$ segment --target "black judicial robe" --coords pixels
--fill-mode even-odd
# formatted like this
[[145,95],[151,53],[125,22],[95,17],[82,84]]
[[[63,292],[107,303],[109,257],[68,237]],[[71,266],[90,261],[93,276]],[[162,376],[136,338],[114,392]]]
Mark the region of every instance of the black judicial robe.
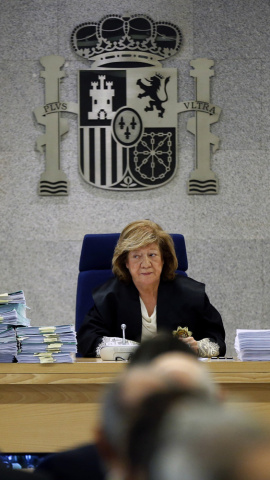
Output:
[[[156,311],[157,315],[157,331],[172,333],[178,326],[187,327],[192,332],[192,336],[197,340],[209,338],[220,346],[220,355],[224,355],[226,351],[225,338],[225,332],[220,314],[210,302],[205,292],[205,285],[188,277],[177,275],[173,281],[160,281],[158,295]],[[126,284],[113,277],[102,285],[93,291],[94,306],[87,314],[82,325],[77,334],[78,342],[78,351],[85,357],[95,357],[97,347],[102,340],[102,336],[117,337],[122,337],[121,324],[126,324],[125,335],[127,339],[140,342],[142,330],[142,317],[138,291],[133,283]]]

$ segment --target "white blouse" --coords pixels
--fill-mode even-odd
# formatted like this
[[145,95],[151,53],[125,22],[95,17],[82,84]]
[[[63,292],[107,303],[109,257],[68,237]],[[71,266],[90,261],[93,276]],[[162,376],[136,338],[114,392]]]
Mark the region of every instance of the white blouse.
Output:
[[156,314],[156,306],[151,316],[149,316],[146,308],[144,303],[140,297],[141,310],[142,316],[142,330],[141,341],[151,338],[152,338],[156,335],[157,331]]

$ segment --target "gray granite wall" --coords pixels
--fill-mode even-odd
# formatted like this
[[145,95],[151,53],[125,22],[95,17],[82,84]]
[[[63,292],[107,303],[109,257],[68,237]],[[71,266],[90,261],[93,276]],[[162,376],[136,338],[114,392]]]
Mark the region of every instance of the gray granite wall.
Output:
[[[189,261],[189,276],[206,283],[209,298],[222,314],[227,333],[228,353],[232,354],[236,328],[269,328],[270,297],[268,293],[270,278],[268,263],[270,256],[269,224],[270,70],[269,52],[270,48],[270,3],[266,0],[142,0],[131,1],[61,0],[2,0],[0,22],[0,81],[1,101],[0,136],[0,199],[1,227],[0,231],[1,265],[0,288],[2,292],[23,289],[30,309],[29,316],[33,325],[74,322],[77,274],[82,239],[85,233],[120,231],[128,222],[140,218],[152,218],[170,232],[180,232],[185,234]],[[44,103],[44,83],[39,77],[41,56],[55,54],[64,55],[66,76],[61,85],[61,100],[77,102],[77,70],[91,66],[75,55],[70,46],[70,36],[74,27],[86,21],[98,21],[108,13],[122,14],[127,12],[149,14],[156,22],[161,19],[178,24],[185,39],[181,51],[170,60],[163,62],[164,67],[177,67],[179,74],[179,101],[195,99],[194,80],[189,76],[190,60],[200,57],[213,58],[215,74],[211,82],[211,101],[222,108],[221,120],[211,128],[221,139],[220,149],[212,157],[212,168],[220,180],[220,194],[213,196],[187,196],[187,179],[194,166],[194,137],[185,129],[190,113],[179,116],[179,167],[172,181],[160,188],[143,192],[110,192],[93,187],[84,182],[78,171],[77,115],[66,115],[70,130],[61,143],[61,166],[71,182],[70,196],[54,198],[38,196],[37,189],[40,176],[44,169],[44,156],[35,150],[35,142],[43,130],[34,120],[33,110]]]

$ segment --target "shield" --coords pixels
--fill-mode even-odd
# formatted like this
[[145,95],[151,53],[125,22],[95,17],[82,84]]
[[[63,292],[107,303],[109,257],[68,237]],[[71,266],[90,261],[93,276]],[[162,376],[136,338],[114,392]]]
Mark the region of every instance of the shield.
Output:
[[171,180],[176,170],[177,115],[174,107],[177,101],[177,69],[147,68],[130,68],[128,69],[111,69],[81,70],[79,74],[79,143],[79,164],[80,172],[85,181],[97,187],[114,190],[140,190],[158,187]]

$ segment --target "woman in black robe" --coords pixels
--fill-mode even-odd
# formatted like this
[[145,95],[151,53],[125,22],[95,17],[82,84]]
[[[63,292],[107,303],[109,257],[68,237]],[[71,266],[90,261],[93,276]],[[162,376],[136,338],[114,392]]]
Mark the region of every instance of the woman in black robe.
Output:
[[201,357],[223,356],[226,350],[225,339],[225,332],[220,314],[210,302],[205,292],[205,285],[190,278],[176,274],[177,262],[173,241],[170,235],[155,223],[149,220],[134,221],[125,227],[121,234],[115,249],[112,262],[114,277],[93,291],[94,306],[87,314],[78,333],[78,350],[85,357],[99,356],[100,350],[111,337],[122,337],[121,325],[126,324],[126,339],[138,342],[155,336],[158,331],[169,332],[180,337],[180,341],[184,341]]

